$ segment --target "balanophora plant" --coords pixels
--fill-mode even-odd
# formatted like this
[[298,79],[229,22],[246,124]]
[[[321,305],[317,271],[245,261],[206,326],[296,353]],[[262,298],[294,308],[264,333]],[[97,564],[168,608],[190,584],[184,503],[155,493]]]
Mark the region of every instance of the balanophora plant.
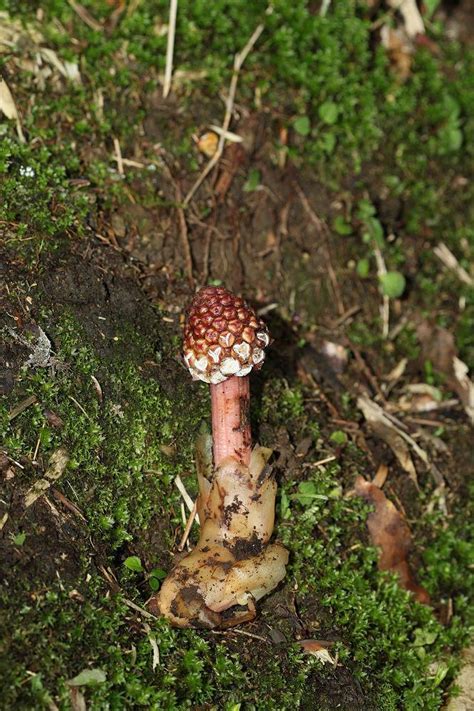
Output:
[[272,450],[256,445],[252,450],[249,417],[249,372],[262,366],[270,339],[265,325],[245,302],[222,287],[205,287],[198,292],[190,306],[184,333],[184,358],[193,378],[210,383],[212,414],[212,465],[209,445],[201,439],[198,449],[197,464],[199,490],[197,509],[200,525],[199,541],[193,550],[178,561],[164,582],[154,602],[160,613],[178,627],[225,628],[254,619],[256,613],[255,602],[275,588],[284,577],[288,551],[280,543],[270,543],[274,524],[276,484],[268,463]]

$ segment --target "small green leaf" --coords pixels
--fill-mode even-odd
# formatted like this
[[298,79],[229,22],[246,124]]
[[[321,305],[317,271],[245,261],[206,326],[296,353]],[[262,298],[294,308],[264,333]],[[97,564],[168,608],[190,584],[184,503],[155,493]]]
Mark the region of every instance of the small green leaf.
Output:
[[449,668],[445,663],[441,662],[438,665],[434,678],[434,683],[435,687],[440,685],[446,676],[449,670]]
[[372,237],[381,250],[384,246],[384,233],[382,225],[377,218],[372,218],[368,220],[367,225]]
[[341,446],[346,444],[348,439],[346,433],[341,430],[337,430],[332,433],[330,437],[330,441],[336,444]]
[[376,211],[372,203],[369,200],[363,199],[359,201],[357,211],[357,216],[360,220],[365,222],[367,219],[374,216]]
[[370,267],[370,263],[368,259],[366,258],[362,258],[364,259],[361,259],[357,262],[356,271],[359,277],[363,278],[367,278],[369,274]]
[[333,125],[336,123],[339,113],[338,107],[335,103],[330,101],[325,101],[319,108],[318,112],[320,117],[322,121],[328,125]]
[[289,518],[290,512],[290,504],[289,499],[285,491],[281,491],[280,502],[280,507],[281,519],[285,519]]
[[40,432],[40,441],[41,445],[45,446],[45,447],[49,445],[51,438],[51,432],[48,428],[44,427],[43,427]]
[[442,128],[439,133],[442,154],[457,152],[461,148],[463,141],[463,134],[461,129],[453,123],[450,123]]
[[104,683],[106,679],[106,674],[100,669],[86,669],[81,671],[77,676],[71,679],[66,682],[69,686],[73,686],[92,685]]
[[416,628],[415,631],[415,639],[412,646],[416,647],[429,646],[435,642],[438,636],[438,631],[420,628]]
[[379,276],[383,294],[391,298],[397,298],[401,296],[405,290],[406,282],[405,277],[399,271],[391,271]]
[[294,130],[300,135],[304,137],[310,133],[311,128],[309,118],[306,116],[300,116],[294,120],[293,125]]
[[306,506],[310,505],[315,500],[327,500],[327,496],[316,493],[317,489],[315,483],[310,481],[302,482],[298,485],[298,492],[292,495],[292,498],[298,500],[301,504]]
[[164,570],[160,568],[155,568],[150,571],[150,577],[153,577],[159,579],[157,580],[162,580],[166,578],[167,574],[168,573]]
[[244,192],[251,192],[256,190],[260,184],[261,177],[260,172],[256,169],[252,168],[249,173],[248,178],[243,187]]
[[150,577],[149,582],[150,587],[153,592],[154,590],[154,592],[158,590],[160,586],[160,582],[158,578],[152,577]]
[[427,19],[431,19],[432,16],[440,4],[441,0],[424,0],[424,7],[425,11],[424,13]]
[[137,572],[141,572],[142,570],[142,564],[140,560],[137,556],[131,556],[124,560],[124,566],[133,571]]
[[328,492],[328,498],[334,500],[339,499],[342,497],[343,491],[342,486],[338,485],[339,486],[336,486]]
[[352,228],[350,224],[346,222],[346,221],[342,215],[335,216],[333,223],[333,227],[335,231],[339,234],[344,236],[352,234]]
[[20,532],[12,537],[12,538],[14,545],[18,546],[19,547],[23,546],[24,543],[26,539],[26,533],[22,532]]
[[334,133],[328,132],[323,135],[321,141],[322,148],[326,154],[330,154],[333,152],[336,142],[336,138]]

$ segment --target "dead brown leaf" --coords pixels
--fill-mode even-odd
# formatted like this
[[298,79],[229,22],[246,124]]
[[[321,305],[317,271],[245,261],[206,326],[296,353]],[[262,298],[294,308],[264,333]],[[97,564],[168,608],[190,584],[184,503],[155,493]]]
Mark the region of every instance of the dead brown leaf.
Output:
[[243,146],[238,143],[233,143],[226,148],[222,162],[222,168],[219,174],[215,187],[215,194],[218,199],[222,201],[230,188],[233,181],[239,170],[246,160],[246,152]]
[[402,587],[412,592],[417,600],[424,604],[430,604],[429,593],[417,583],[407,561],[407,557],[412,546],[411,533],[409,527],[401,514],[378,487],[360,476],[355,481],[355,493],[374,506],[375,510],[368,515],[367,524],[371,539],[373,544],[381,549],[378,564],[379,570],[397,573]]
[[18,113],[16,105],[11,92],[8,85],[4,79],[0,77],[0,111],[9,119],[18,120]]
[[417,332],[422,348],[422,358],[431,362],[434,368],[445,376],[447,384],[459,397],[470,420],[474,425],[474,383],[469,378],[467,365],[457,357],[457,350],[453,334],[446,329],[438,326],[433,326],[425,321],[418,326]]
[[410,452],[410,445],[412,440],[398,427],[390,420],[384,411],[378,404],[366,397],[360,397],[357,402],[359,408],[363,413],[366,420],[374,434],[385,442],[390,448],[403,468],[416,485],[417,483],[417,473]]
[[371,482],[380,489],[382,489],[384,485],[388,475],[388,467],[382,463],[378,468],[375,476]]

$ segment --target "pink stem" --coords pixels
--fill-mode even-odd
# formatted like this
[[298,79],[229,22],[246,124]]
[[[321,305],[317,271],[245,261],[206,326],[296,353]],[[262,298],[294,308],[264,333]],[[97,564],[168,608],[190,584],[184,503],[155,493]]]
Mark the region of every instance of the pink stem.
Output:
[[251,447],[251,435],[249,415],[249,403],[250,393],[248,377],[242,377],[232,376],[222,383],[215,385],[210,384],[212,413],[212,430],[214,465],[216,469],[226,457],[232,456],[244,465],[248,465],[250,461]]

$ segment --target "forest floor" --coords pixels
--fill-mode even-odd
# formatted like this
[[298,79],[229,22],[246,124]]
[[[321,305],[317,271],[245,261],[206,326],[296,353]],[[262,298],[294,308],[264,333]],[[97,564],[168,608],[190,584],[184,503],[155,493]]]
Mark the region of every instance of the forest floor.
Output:
[[[172,92],[162,98],[169,8],[165,0],[2,2],[0,6],[0,269],[2,288],[0,563],[0,707],[7,709],[331,709],[356,710],[439,709],[449,702],[472,629],[472,527],[474,387],[467,372],[474,367],[474,186],[474,16],[470,2],[424,2],[426,34],[409,41],[401,17],[379,2],[333,2],[322,16],[320,2],[275,3],[195,0],[179,3]],[[274,338],[263,370],[251,378],[253,439],[274,449],[273,466],[279,487],[275,536],[290,549],[290,562],[283,585],[259,603],[256,621],[227,631],[174,630],[146,607],[171,565],[183,528],[183,504],[175,477],[195,496],[194,443],[202,423],[210,423],[208,387],[191,381],[180,355],[183,313],[198,286],[220,283],[244,296],[265,319]],[[217,145],[213,127],[223,125],[227,102],[230,125],[219,164],[195,187]],[[261,28],[238,74],[234,101],[228,105],[233,63],[257,28]]]

